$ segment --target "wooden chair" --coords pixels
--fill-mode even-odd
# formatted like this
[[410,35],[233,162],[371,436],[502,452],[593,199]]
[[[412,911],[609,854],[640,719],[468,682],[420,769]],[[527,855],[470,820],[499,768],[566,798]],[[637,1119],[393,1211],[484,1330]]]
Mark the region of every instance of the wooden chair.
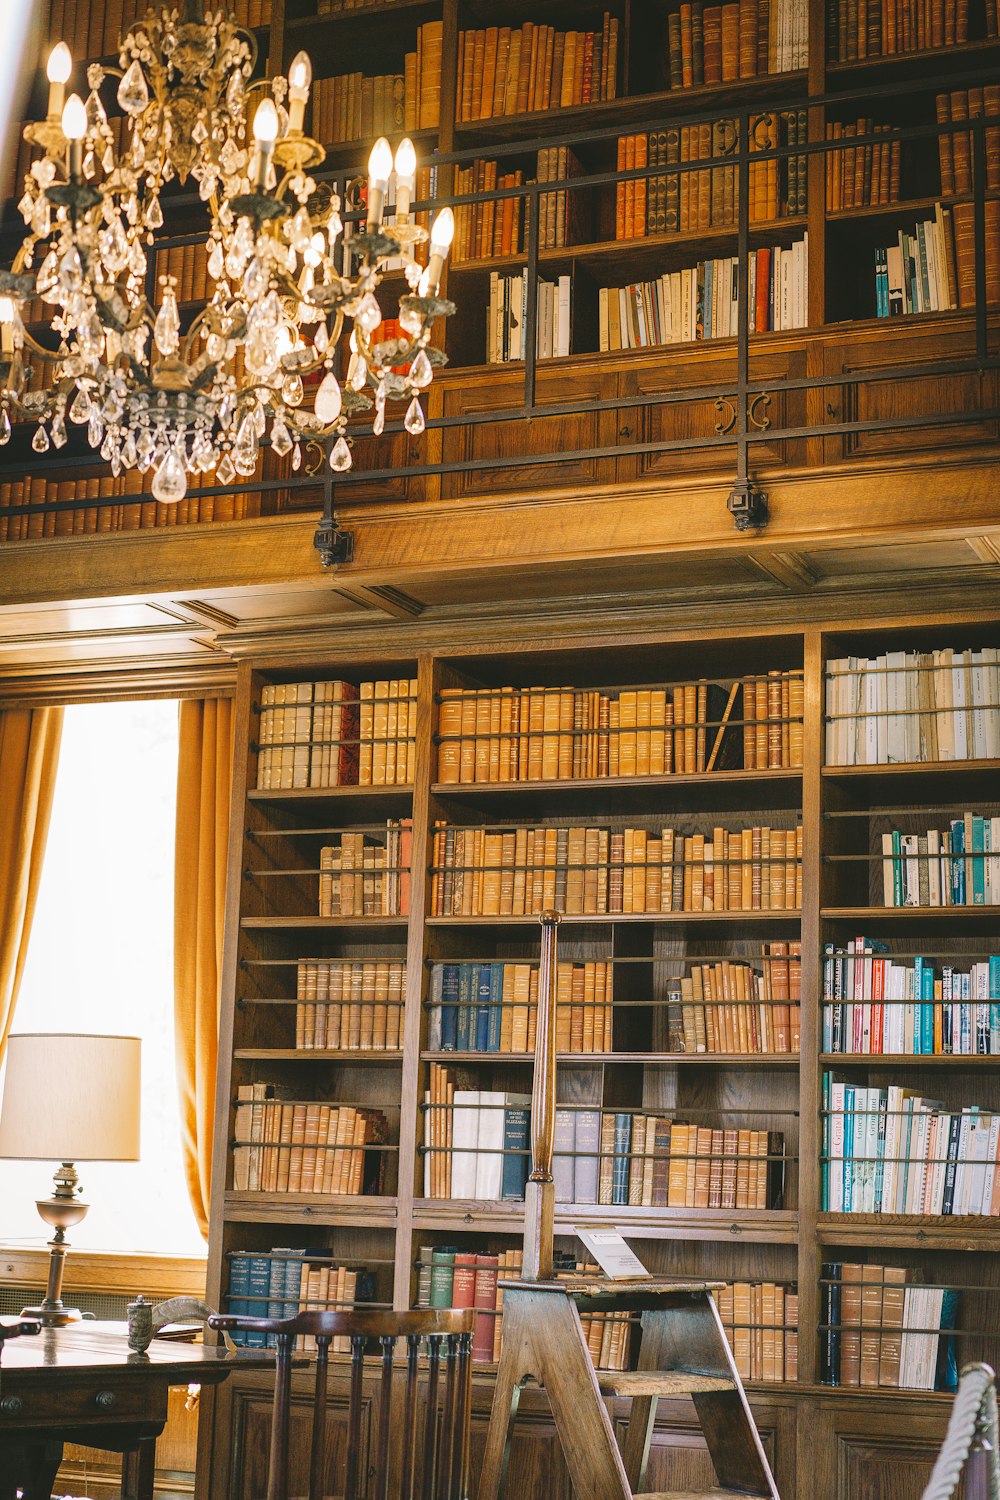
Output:
[[[246,1331],[275,1336],[276,1368],[266,1500],[291,1500],[289,1485],[290,1431],[293,1403],[291,1383],[295,1339],[303,1334],[316,1340],[316,1364],[311,1413],[307,1500],[329,1500],[331,1493],[348,1500],[467,1500],[471,1398],[471,1349],[475,1315],[472,1310],[435,1309],[398,1313],[358,1308],[347,1311],[308,1311],[286,1320],[226,1315],[212,1315],[208,1324],[219,1331]],[[331,1340],[338,1337],[351,1339],[346,1468],[343,1484],[330,1476],[326,1437]],[[362,1467],[362,1427],[365,1377],[378,1372],[379,1381],[372,1409],[377,1416],[377,1441],[373,1476]],[[374,1369],[365,1365],[365,1353],[377,1341],[378,1361]],[[397,1341],[405,1339],[405,1361],[396,1357]]]

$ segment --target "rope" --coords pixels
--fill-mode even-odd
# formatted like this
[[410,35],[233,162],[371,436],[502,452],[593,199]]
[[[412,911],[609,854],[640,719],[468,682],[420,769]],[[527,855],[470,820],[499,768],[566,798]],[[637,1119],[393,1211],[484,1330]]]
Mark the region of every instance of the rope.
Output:
[[962,1372],[945,1437],[929,1481],[923,1493],[922,1500],[951,1500],[958,1486],[962,1472],[974,1448],[984,1456],[988,1487],[983,1500],[1000,1500],[1000,1459],[998,1455],[998,1418],[994,1371],[986,1363],[966,1366]]

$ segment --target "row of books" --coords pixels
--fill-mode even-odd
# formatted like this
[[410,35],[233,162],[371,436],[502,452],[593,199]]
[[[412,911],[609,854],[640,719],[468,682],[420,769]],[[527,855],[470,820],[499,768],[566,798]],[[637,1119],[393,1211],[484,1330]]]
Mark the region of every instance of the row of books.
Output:
[[892,127],[886,124],[876,124],[872,119],[861,117],[854,122],[826,121],[826,141],[837,141],[881,135],[889,137],[884,141],[873,141],[832,151],[826,154],[826,209],[833,212],[850,209],[898,202],[900,195],[901,160],[902,142],[891,137]]
[[299,959],[297,967],[296,1047],[308,1050],[318,1049],[374,1051],[397,1050],[401,1045],[406,963],[398,960]]
[[388,1123],[382,1110],[280,1098],[274,1085],[261,1082],[237,1086],[233,1184],[234,1192],[378,1194],[384,1182],[384,1152],[374,1149],[388,1141]]
[[[526,356],[528,332],[527,317],[528,274],[526,269],[516,276],[491,272],[486,321],[486,359],[492,364],[523,360]],[[555,284],[538,279],[535,315],[536,353],[538,358],[567,357],[571,351],[571,277],[561,274]]]
[[342,832],[337,843],[320,848],[319,917],[382,916],[407,916],[410,907],[412,844],[412,821],[388,819],[384,833]]
[[[109,473],[83,478],[57,478],[36,474],[0,481],[0,541],[137,530],[260,516],[262,495],[227,489],[211,496],[185,498],[181,502],[166,504],[150,499],[126,499],[130,496],[149,495],[150,476],[132,468],[115,477]],[[199,477],[199,483],[207,487],[219,483],[215,475]],[[10,508],[31,505],[30,512],[10,516]],[[271,503],[281,504],[280,492]]]
[[831,1073],[823,1073],[823,1123],[822,1209],[842,1213],[997,1216],[1000,1212],[1000,1173],[997,1169],[1000,1140],[1000,1118],[973,1105],[956,1109],[902,1087],[864,1087],[846,1082]]
[[700,681],[657,688],[594,690],[566,687],[444,689],[440,696],[437,776],[440,783],[558,780],[702,773],[714,769],[778,769],[802,765],[803,678],[801,672],[776,671],[723,683]]
[[[474,1307],[477,1311],[472,1354],[473,1362],[499,1362],[502,1334],[503,1288],[497,1285],[500,1280],[520,1278],[524,1254],[518,1249],[493,1254],[468,1252],[447,1246],[420,1246],[417,1263],[417,1307]],[[595,1366],[606,1369],[622,1370],[630,1367],[631,1324],[628,1313],[581,1313],[580,1319],[587,1345]],[[570,1254],[557,1250],[554,1255],[555,1278],[599,1274],[597,1265],[578,1261]]]
[[772,1209],[782,1207],[784,1187],[784,1141],[781,1133],[761,1130],[725,1130],[650,1114],[581,1108],[557,1108],[553,1162],[556,1202],[683,1208]]
[[1000,647],[985,647],[979,650],[945,648],[933,651],[891,651],[873,658],[847,656],[827,662],[826,709],[826,761],[828,765],[853,765],[1000,758]]
[[269,684],[262,686],[256,788],[260,789],[287,789],[349,785],[404,785],[412,783],[415,747],[416,679],[380,679],[356,684],[342,680]]
[[800,1036],[801,944],[777,941],[763,944],[763,966],[760,974],[747,963],[725,960],[711,964],[691,964],[689,976],[667,979],[669,1033],[673,1050],[696,1053],[798,1053]]
[[[429,990],[428,1050],[471,1051],[486,1053],[529,1053],[534,1051],[538,997],[538,966],[527,963],[496,961],[488,963],[462,962],[437,963],[432,966]],[[611,961],[558,962],[556,968],[556,1050],[567,1053],[612,1052],[613,968]]]
[[[738,259],[727,257],[700,262],[695,267],[664,274],[652,282],[638,282],[622,287],[599,289],[599,350],[604,352],[735,336],[738,329]],[[748,257],[747,311],[750,333],[806,327],[808,320],[807,236],[785,249],[775,246],[751,251]]]
[[[553,1161],[556,1201],[577,1204],[765,1209],[781,1207],[784,1189],[784,1138],[780,1132],[700,1126],[646,1112],[579,1107],[557,1107]],[[527,1176],[530,1139],[530,1095],[464,1086],[468,1074],[431,1063],[424,1115],[424,1191],[427,1198],[521,1201]]]
[[206,302],[210,294],[206,248],[203,240],[195,244],[182,245],[167,245],[156,248],[155,257],[156,284],[154,302],[158,306],[163,302],[164,286],[161,278],[167,277],[172,279],[177,303]]
[[936,906],[1000,905],[1000,818],[965,812],[962,817],[952,819],[946,830],[929,829],[926,834],[905,833],[897,829],[882,834],[883,905],[891,907]]
[[[234,1251],[229,1254],[229,1285],[227,1311],[239,1316],[278,1318],[290,1318],[309,1310],[346,1310],[375,1300],[375,1277],[371,1270],[332,1264],[332,1251],[275,1246],[270,1252]],[[276,1336],[243,1330],[233,1334],[233,1342],[244,1347],[272,1347]],[[350,1353],[350,1338],[338,1335],[330,1344],[331,1353]],[[307,1353],[316,1347],[313,1336],[300,1336],[296,1341],[296,1353]]]
[[956,1324],[960,1295],[959,1290],[918,1284],[921,1273],[911,1268],[831,1261],[822,1265],[820,1365],[820,1381],[830,1385],[952,1390],[958,1385],[954,1340],[947,1334]]
[[335,143],[369,139],[381,135],[393,137],[401,135],[406,128],[407,103],[405,73],[369,76],[355,72],[315,79],[311,89],[312,134],[323,143]]
[[743,0],[722,5],[705,5],[702,0],[686,0],[667,15],[667,63],[669,84],[672,89],[695,87],[804,68],[808,60],[808,9],[803,0]]
[[[662,169],[673,164],[718,160],[734,154],[738,147],[738,124],[734,118],[722,118],[714,122],[690,126],[671,126],[661,131],[618,137],[617,170],[628,171],[647,166],[661,171],[616,185],[616,239],[623,240],[661,233],[687,233],[738,223],[738,174],[735,162],[664,173]],[[749,221],[760,222],[806,212],[806,158],[796,153],[749,166]],[[763,113],[750,117],[749,143],[751,151],[772,151],[807,141],[807,118],[804,109]]]
[[[999,123],[985,128],[985,186],[988,191],[1000,188],[1000,85],[995,84],[938,94],[936,98],[936,117],[939,124],[987,116],[996,119]],[[942,195],[948,197],[972,192],[975,183],[973,137],[970,131],[943,131],[938,137]]]
[[798,1295],[795,1287],[771,1282],[734,1282],[712,1292],[731,1349],[738,1373],[743,1381],[794,1382],[798,1377]]
[[[830,0],[827,13],[827,54],[829,60],[842,62],[964,44],[968,39],[968,0]],[[997,0],[985,0],[986,29],[989,36],[997,36]]]
[[436,825],[432,848],[431,916],[527,915],[551,907],[568,914],[651,914],[673,912],[796,910],[801,903],[802,830],[755,826],[734,832],[720,827],[709,833],[683,835],[666,826],[658,832],[643,828],[557,827],[486,829]]
[[958,306],[957,268],[951,210],[937,203],[934,218],[918,222],[912,233],[899,229],[895,244],[874,247],[876,315],[882,318],[916,313],[946,311]]
[[529,21],[518,28],[492,26],[458,33],[457,122],[461,123],[615,99],[620,20],[605,11],[601,31],[556,31],[553,26]]
[[[522,236],[523,200],[520,196],[510,196],[502,200],[455,206],[455,232],[452,250],[453,262],[521,254],[524,248]],[[455,169],[454,194],[458,196],[520,186],[523,181],[523,171],[498,172],[498,162],[477,158],[469,167]],[[541,226],[547,225],[548,217],[547,204],[554,195],[547,195],[541,206]]]
[[972,964],[967,972],[947,962],[936,975],[933,962],[916,954],[909,963],[883,957],[885,946],[860,936],[844,950],[828,944],[824,953],[822,1051],[832,1053],[942,1055],[997,1055],[1000,1051],[1000,954]]

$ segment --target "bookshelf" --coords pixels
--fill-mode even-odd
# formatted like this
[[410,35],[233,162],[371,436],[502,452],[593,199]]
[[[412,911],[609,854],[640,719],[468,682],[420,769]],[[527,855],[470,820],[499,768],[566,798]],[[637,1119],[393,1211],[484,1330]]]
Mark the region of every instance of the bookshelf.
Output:
[[[339,112],[319,65],[311,118],[329,153],[321,175],[343,188],[363,167],[377,99],[357,78],[403,79],[403,100],[382,86],[377,109],[416,141],[422,172],[417,193],[449,200],[477,222],[448,267],[448,291],[461,310],[445,332],[448,361],[428,397],[429,432],[417,440],[392,431],[380,446],[357,425],[355,473],[336,492],[352,503],[378,498],[460,499],[488,465],[498,488],[513,489],[656,479],[661,468],[728,467],[741,453],[751,468],[884,457],[905,443],[976,445],[985,433],[974,412],[989,405],[988,392],[962,373],[954,383],[923,376],[907,383],[905,432],[880,432],[898,417],[893,381],[870,379],[873,369],[939,361],[993,361],[1000,234],[999,128],[973,122],[997,113],[995,74],[1000,53],[994,0],[967,0],[926,16],[919,5],[884,14],[871,6],[859,33],[856,8],[797,5],[691,6],[624,0],[532,15],[528,5],[499,8],[450,0],[399,0],[316,10],[303,0],[247,9],[260,46],[260,71],[286,64],[301,46],[337,57],[338,77],[356,79]],[[272,455],[235,497],[211,479],[180,508],[155,507],[143,492],[126,501],[80,477],[77,452],[34,454],[21,431],[13,438],[31,478],[0,493],[0,541],[202,523],[316,508],[324,497],[317,476]],[[178,263],[195,312],[205,267],[193,261],[196,209],[181,194],[157,248],[153,276]],[[678,86],[669,38],[701,25],[702,65]],[[732,264],[745,254],[753,286],[743,373]],[[736,436],[696,394],[710,385],[746,408],[748,437]],[[533,69],[525,96],[497,82],[516,33]],[[110,6],[103,24],[72,35],[79,52],[108,54],[120,14]],[[772,440],[747,379],[769,383],[768,425],[788,435]],[[466,76],[477,79],[477,45],[492,99],[466,99]],[[569,52],[591,69],[588,102],[571,102],[586,85],[565,68]],[[807,383],[834,373],[844,375],[835,397]],[[745,194],[734,149],[742,138],[750,151]],[[511,333],[512,306],[539,327]],[[497,412],[510,412],[502,453],[496,443]],[[15,244],[14,190],[3,233]],[[976,280],[975,238],[981,231],[986,252]],[[789,372],[806,387],[781,390]],[[69,26],[57,5],[52,27]],[[942,428],[921,417],[954,417]]]
[[[994,757],[838,765],[841,661],[874,679],[855,703],[881,713],[881,672],[938,673],[939,700],[922,700],[948,742],[944,714],[967,714],[966,749],[993,749],[975,714],[991,714],[996,617],[965,612],[918,619],[764,627],[735,637],[716,630],[610,639],[422,651],[412,658],[243,663],[238,693],[241,730],[226,961],[218,1161],[230,1162],[240,1087],[267,1082],[302,1101],[380,1110],[387,1124],[381,1180],[366,1163],[362,1193],[234,1191],[230,1165],[216,1179],[209,1287],[225,1304],[235,1261],[305,1250],[304,1265],[354,1275],[368,1297],[406,1307],[450,1290],[480,1310],[474,1422],[486,1421],[497,1320],[495,1280],[519,1248],[537,918],[514,913],[517,829],[532,830],[533,904],[569,904],[587,877],[586,831],[605,827],[608,891],[620,838],[623,907],[628,873],[647,882],[634,910],[581,911],[560,926],[556,1248],[573,1261],[577,1222],[621,1226],[651,1270],[724,1279],[723,1303],[782,1492],[795,1495],[797,1442],[815,1446],[815,1495],[840,1500],[836,1434],[864,1448],[876,1410],[907,1436],[855,1462],[908,1499],[919,1494],[949,1407],[946,1390],[928,1391],[914,1427],[913,1390],[894,1385],[896,1364],[926,1386],[930,1359],[995,1358],[999,1331],[992,1308],[1000,1217],[973,1211],[931,1212],[933,1196],[873,1212],[876,1160],[886,1172],[888,1147],[858,1145],[853,1209],[830,1197],[830,1177],[848,1151],[830,1145],[830,1079],[852,1090],[858,1116],[887,1116],[891,1088],[933,1102],[939,1131],[977,1106],[984,1122],[979,1209],[998,1107],[989,960],[996,950],[995,905],[883,905],[883,828],[947,828],[955,810],[998,815]],[[301,710],[303,683],[413,683],[412,781],[331,787],[259,788],[263,707],[282,693]],[[300,959],[318,965],[405,967],[396,1047],[296,1046]],[[412,819],[411,893],[407,914],[318,916],[320,850],[342,833],[385,839],[387,824]],[[885,1030],[888,965],[907,971],[917,956],[932,973],[927,1005],[942,1011],[942,973],[986,972],[985,1020],[966,1003],[975,1050],[938,1051],[866,1051]],[[796,829],[792,901],[742,910],[705,862],[714,830]],[[679,1410],[667,1407],[653,1447],[658,1486],[707,1478]],[[542,1409],[513,1460],[532,1496],[559,1478]],[[875,951],[853,955],[851,1048],[833,1044],[831,964],[844,965],[860,934]],[[214,1398],[214,1442],[253,1468],[233,1413],[253,1397],[252,1379],[244,1394]],[[468,912],[434,913],[445,871],[478,881]],[[701,842],[684,848],[690,886],[663,879],[663,829]],[[628,1359],[627,1334],[592,1329],[597,1358]],[[865,1374],[852,1384],[854,1336],[866,1343]],[[846,1380],[831,1384],[832,1359],[847,1339]],[[961,999],[951,1000],[952,1037],[962,1045]],[[879,748],[861,717],[849,741]],[[945,1338],[917,1319],[940,1316],[955,1327]],[[859,1276],[869,1290],[857,1318],[850,1299]],[[908,744],[897,712],[886,744]],[[881,961],[879,1001],[862,993]],[[976,698],[971,675],[982,666],[986,690]],[[329,731],[325,695],[311,710]],[[635,859],[637,829],[646,834],[644,859]],[[671,911],[646,900],[651,882]],[[945,1289],[941,1307],[920,1288]],[[677,768],[665,768],[668,731]]]

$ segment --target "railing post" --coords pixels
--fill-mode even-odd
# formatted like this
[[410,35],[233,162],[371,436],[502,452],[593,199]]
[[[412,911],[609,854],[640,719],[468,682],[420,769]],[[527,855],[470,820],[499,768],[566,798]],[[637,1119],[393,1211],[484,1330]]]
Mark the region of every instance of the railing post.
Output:
[[531,1113],[531,1172],[526,1185],[522,1280],[549,1280],[553,1273],[553,1232],[555,1186],[552,1170],[556,1107],[556,1038],[555,1007],[557,964],[557,928],[561,918],[557,911],[544,911],[539,915],[542,930]]

